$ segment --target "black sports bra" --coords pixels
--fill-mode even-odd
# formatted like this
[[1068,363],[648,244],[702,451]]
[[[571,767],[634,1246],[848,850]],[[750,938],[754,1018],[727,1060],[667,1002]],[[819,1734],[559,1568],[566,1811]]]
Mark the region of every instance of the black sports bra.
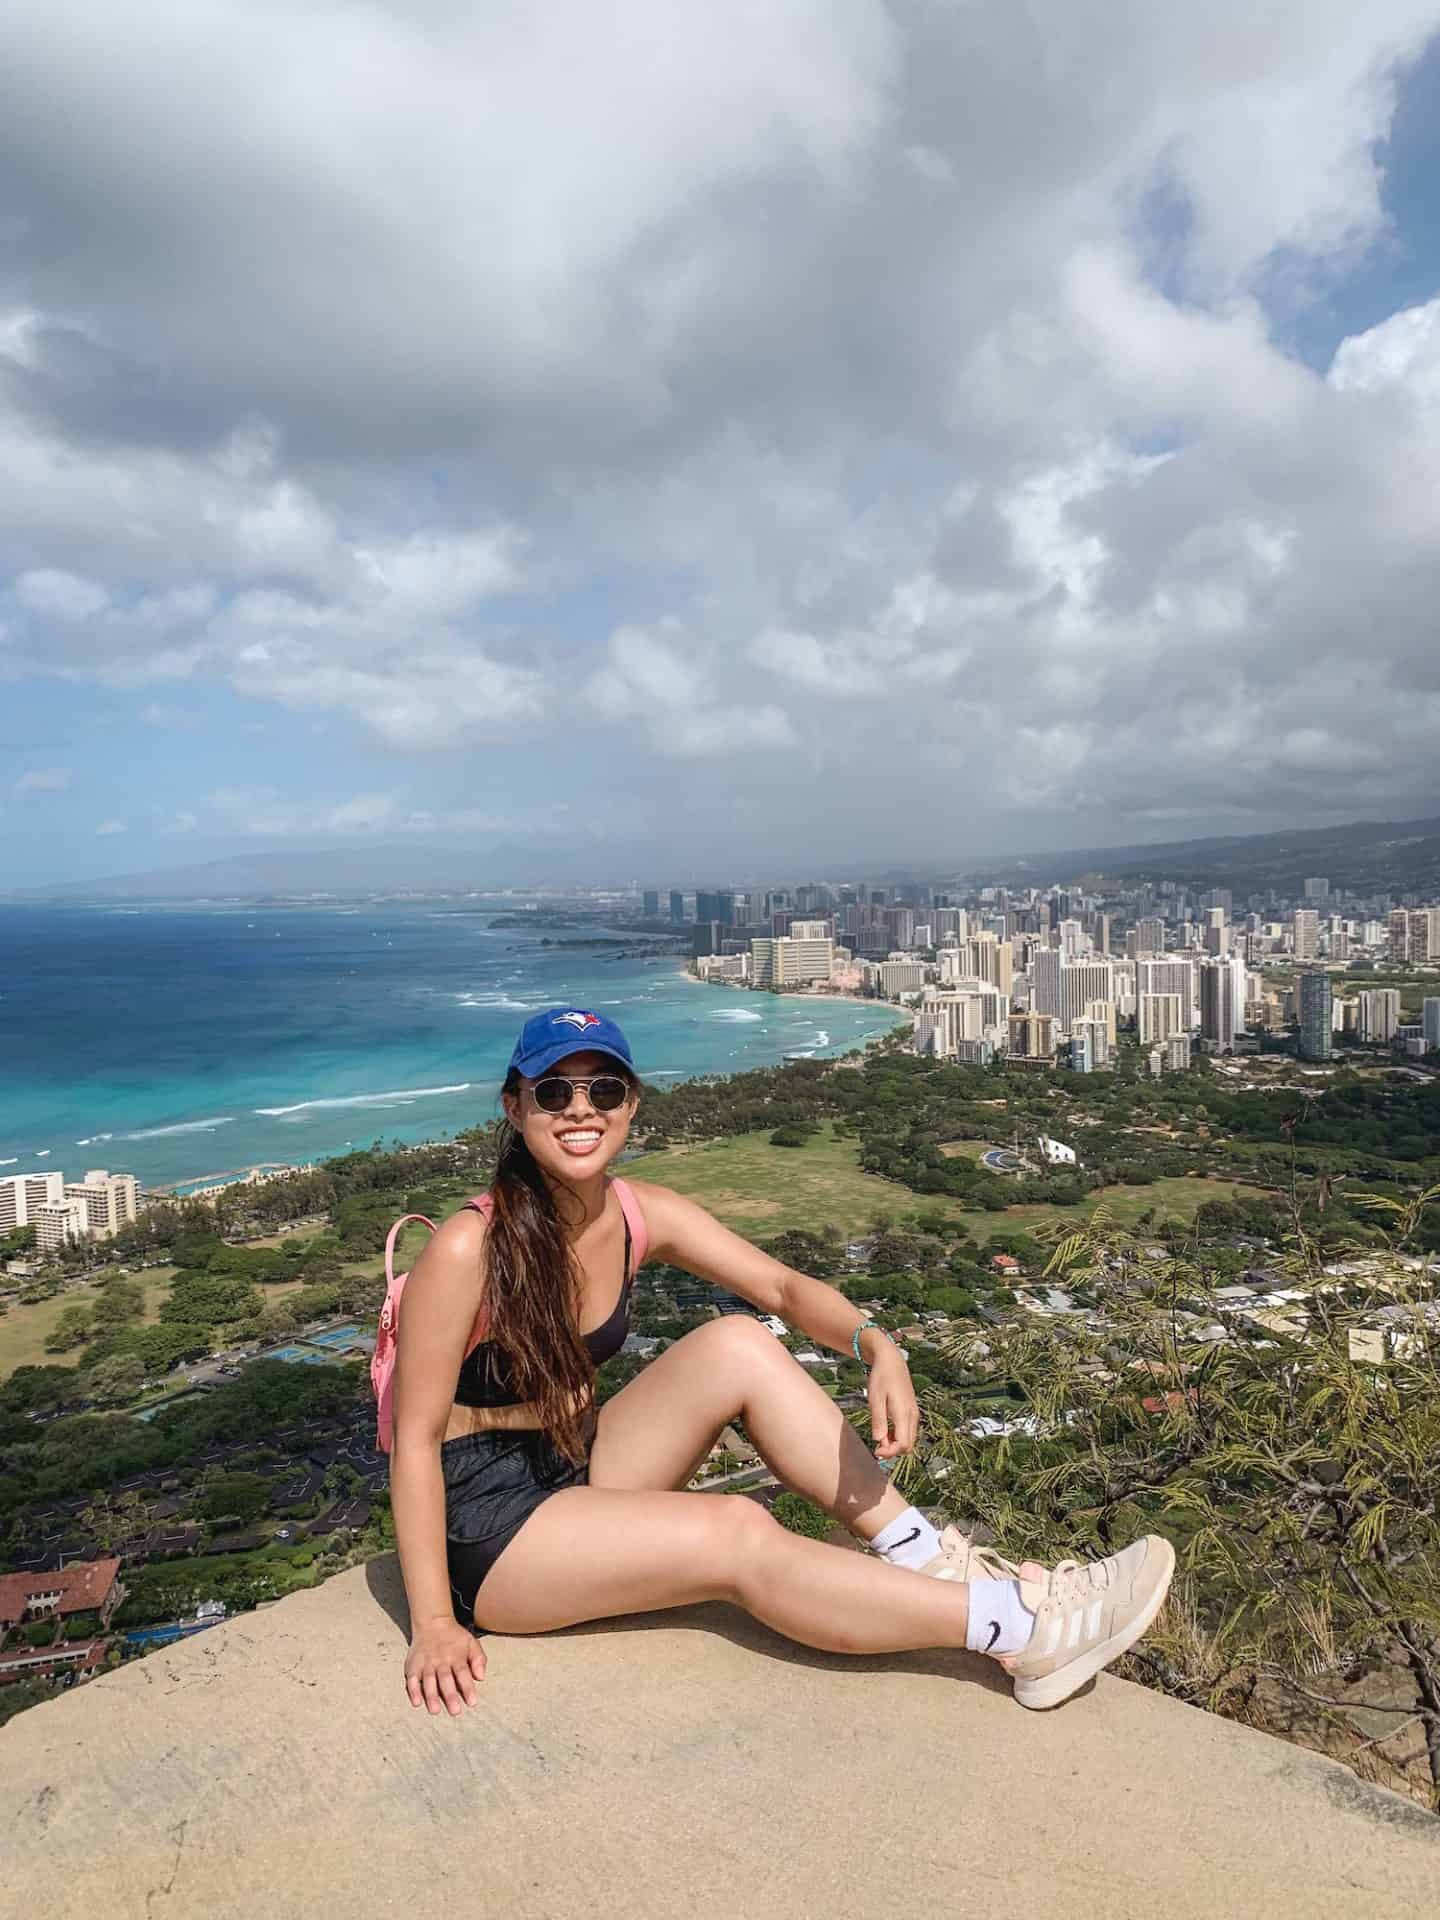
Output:
[[[485,1408],[511,1406],[524,1403],[515,1386],[511,1358],[497,1341],[488,1340],[478,1343],[463,1360],[453,1398],[456,1404]],[[624,1224],[624,1274],[619,1296],[606,1322],[582,1336],[591,1360],[597,1367],[619,1352],[628,1332],[632,1245],[628,1218]]]

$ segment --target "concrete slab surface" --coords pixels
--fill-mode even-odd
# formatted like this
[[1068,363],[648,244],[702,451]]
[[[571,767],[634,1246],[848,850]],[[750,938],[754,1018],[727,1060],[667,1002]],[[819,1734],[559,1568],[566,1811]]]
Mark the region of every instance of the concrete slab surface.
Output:
[[532,1640],[491,1638],[480,1707],[455,1722],[411,1709],[402,1689],[403,1607],[395,1562],[388,1558],[162,1651],[22,1715],[0,1734],[0,1775],[7,1808],[0,1913],[32,1920],[305,1920],[431,1914],[541,1920],[583,1914],[683,1917],[1056,1915],[1130,1919],[1433,1920],[1440,1912],[1440,1821],[1323,1759],[1109,1678],[1052,1715],[1026,1715],[989,1664],[949,1652],[859,1660],[807,1653],[721,1606],[622,1621]]

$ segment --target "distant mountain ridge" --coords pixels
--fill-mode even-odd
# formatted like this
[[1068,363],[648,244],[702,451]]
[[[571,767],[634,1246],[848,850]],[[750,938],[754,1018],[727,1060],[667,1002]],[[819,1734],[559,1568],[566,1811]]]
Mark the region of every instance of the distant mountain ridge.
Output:
[[1334,888],[1364,893],[1417,891],[1440,895],[1440,817],[1401,822],[1355,822],[1323,828],[1288,829],[1260,835],[1222,836],[1139,846],[1080,849],[999,860],[966,870],[966,877],[986,883],[1042,884],[1091,874],[1122,881],[1167,878],[1192,887],[1227,887],[1245,893],[1273,890],[1287,896],[1298,895],[1306,877],[1326,877]]
[[[156,901],[392,893],[447,893],[625,884],[639,875],[669,886],[694,860],[665,861],[640,844],[576,841],[490,841],[462,847],[427,844],[348,845],[324,849],[251,852],[171,869],[7,891],[0,898],[13,902]],[[927,879],[979,884],[1043,885],[1102,875],[1117,881],[1169,878],[1193,887],[1298,895],[1304,878],[1323,874],[1334,887],[1363,892],[1416,892],[1440,898],[1440,816],[1405,822],[1360,822],[1241,836],[1213,836],[1174,842],[1061,850],[983,860],[963,864],[857,862],[850,872],[880,881]],[[715,884],[731,884],[723,860],[712,863]],[[810,864],[840,873],[837,863]]]

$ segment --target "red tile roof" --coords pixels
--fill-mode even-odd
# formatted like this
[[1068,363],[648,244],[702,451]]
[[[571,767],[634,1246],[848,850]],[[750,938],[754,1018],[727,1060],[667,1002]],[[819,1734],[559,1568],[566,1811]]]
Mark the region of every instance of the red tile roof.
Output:
[[121,1563],[117,1556],[104,1559],[74,1563],[60,1571],[0,1575],[0,1624],[11,1624],[23,1618],[33,1597],[60,1591],[60,1598],[54,1610],[64,1614],[102,1608],[118,1575]]

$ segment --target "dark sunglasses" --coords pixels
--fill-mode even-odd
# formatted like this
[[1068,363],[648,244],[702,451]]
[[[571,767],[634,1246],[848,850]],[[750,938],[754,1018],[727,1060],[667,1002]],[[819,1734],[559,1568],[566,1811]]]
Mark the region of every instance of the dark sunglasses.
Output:
[[531,1089],[533,1100],[539,1109],[548,1113],[561,1113],[569,1107],[577,1088],[583,1088],[587,1093],[590,1104],[597,1112],[615,1111],[625,1104],[630,1092],[629,1083],[619,1075],[603,1074],[589,1079],[573,1079],[556,1075],[539,1079]]

